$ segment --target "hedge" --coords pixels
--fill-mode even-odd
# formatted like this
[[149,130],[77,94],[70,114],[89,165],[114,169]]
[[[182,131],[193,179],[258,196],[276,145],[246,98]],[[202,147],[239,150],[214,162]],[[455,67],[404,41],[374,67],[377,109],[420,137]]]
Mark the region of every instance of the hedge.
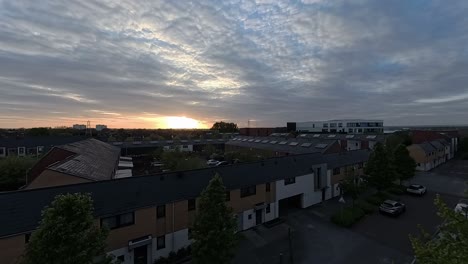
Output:
[[331,216],[331,221],[336,224],[340,226],[346,227],[350,227],[357,222],[363,217],[364,217],[365,213],[361,208],[357,207],[351,208],[353,207],[347,207],[345,208],[344,208],[342,214],[340,209],[338,212]]
[[392,194],[399,195],[404,194],[406,191],[406,187],[402,186],[393,186],[386,190],[388,191],[388,192]]
[[374,195],[368,197],[364,200],[367,202],[373,205],[380,205],[385,199],[382,198],[378,196]]
[[376,206],[373,204],[367,202],[363,200],[359,200],[357,201],[356,201],[355,205],[362,209],[366,214],[371,214],[376,210]]

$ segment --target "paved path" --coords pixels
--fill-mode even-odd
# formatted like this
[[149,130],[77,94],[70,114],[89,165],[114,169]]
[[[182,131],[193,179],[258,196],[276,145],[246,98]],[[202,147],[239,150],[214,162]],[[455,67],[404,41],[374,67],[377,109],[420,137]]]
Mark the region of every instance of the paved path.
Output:
[[264,245],[258,243],[257,238],[252,239],[251,234],[246,235],[240,246],[234,263],[244,264],[253,263],[268,263],[275,264],[279,263],[280,253],[283,253],[283,264],[289,263],[289,251],[288,228],[292,229],[292,238],[293,258],[295,264],[323,263],[338,264],[352,263],[369,264],[397,264],[410,263],[412,258],[410,254],[406,254],[387,246],[377,242],[365,236],[347,229],[338,227],[326,221],[315,215],[311,209],[305,209],[288,215],[286,222],[270,229],[263,227],[264,229],[249,230],[243,233],[249,233],[254,232],[263,237],[268,237]]

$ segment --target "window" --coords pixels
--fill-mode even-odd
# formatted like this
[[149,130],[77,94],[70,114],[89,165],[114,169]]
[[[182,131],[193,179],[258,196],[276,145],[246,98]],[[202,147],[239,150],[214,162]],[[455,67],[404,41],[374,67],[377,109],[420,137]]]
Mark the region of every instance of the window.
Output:
[[419,163],[417,163],[418,168],[420,166],[422,165]]
[[117,257],[117,260],[121,262],[122,263],[126,262],[125,261],[125,256],[123,255],[121,255]]
[[268,204],[266,208],[266,213],[270,213],[271,207],[270,209],[270,204]]
[[30,240],[31,234],[32,233],[27,233],[29,234],[25,234],[25,244],[28,244]]
[[159,205],[161,206],[157,206],[157,218],[164,218],[165,216],[166,209],[165,211],[165,205]]
[[333,171],[333,175],[335,175],[340,174],[341,170],[340,168],[334,168]]
[[363,167],[363,163],[361,162],[362,163],[358,163],[358,169],[362,169]]
[[5,156],[5,147],[0,147],[0,156]]
[[270,183],[266,183],[266,192],[270,192]]
[[191,211],[196,209],[196,199],[189,199],[188,202],[188,211]]
[[336,123],[330,123],[330,128],[333,128],[331,127],[335,128],[336,127]]
[[358,147],[358,143],[356,141],[355,146]]
[[342,123],[338,123],[338,127],[343,127],[343,124]]
[[129,212],[131,213],[120,214],[115,216],[107,217],[101,219],[101,226],[106,226],[110,229],[114,229],[127,226],[134,224],[134,212]]
[[44,151],[44,147],[43,146],[39,146],[38,145],[37,150],[38,153],[42,153]]
[[350,127],[348,130],[348,133],[352,133],[353,131],[352,127],[351,129]]
[[187,145],[183,145],[182,148],[187,149],[189,147]]
[[291,177],[293,178],[286,178],[284,181],[284,185],[288,185],[296,183],[295,182],[295,177]]
[[230,191],[226,191],[226,195],[225,193],[226,197],[226,201],[230,201]]
[[252,214],[249,214],[248,217],[249,220],[253,219],[252,218]]
[[257,194],[256,193],[256,185],[252,185],[254,186],[244,187],[246,188],[241,188],[240,195],[241,198],[253,195]]
[[164,235],[162,236],[157,237],[157,250],[164,249],[165,247],[165,237]]
[[26,147],[19,147],[18,149],[18,153],[20,156],[24,156],[26,151],[25,148]]
[[328,123],[324,123],[323,126],[324,128],[328,128]]

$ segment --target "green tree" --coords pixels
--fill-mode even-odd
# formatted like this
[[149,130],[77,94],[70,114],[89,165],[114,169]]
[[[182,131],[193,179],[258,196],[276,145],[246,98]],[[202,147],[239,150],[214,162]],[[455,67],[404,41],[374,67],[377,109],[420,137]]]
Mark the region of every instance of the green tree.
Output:
[[28,135],[33,136],[49,136],[50,132],[50,128],[46,127],[36,127],[38,128],[33,128],[29,129],[28,134]]
[[385,142],[385,146],[391,150],[392,150],[396,149],[399,145],[404,144],[402,145],[408,146],[412,144],[412,140],[407,131],[399,131],[392,134],[387,137]]
[[15,190],[22,186],[26,183],[26,175],[30,168],[32,168],[36,161],[35,159],[28,157],[8,157],[4,159],[0,159],[0,191]]
[[410,236],[410,238],[416,259],[418,263],[431,264],[460,264],[467,263],[468,257],[468,219],[463,215],[454,211],[453,209],[448,207],[441,199],[438,194],[435,199],[434,203],[438,210],[438,214],[442,219],[442,223],[439,227],[438,234],[433,237],[421,228],[421,237]]
[[205,158],[209,158],[212,156],[210,155],[217,154],[219,152],[215,146],[211,144],[209,144],[205,146],[202,150],[202,154]]
[[237,124],[233,123],[231,123],[220,121],[222,122],[218,122],[214,123],[211,129],[212,130],[216,130],[222,133],[238,132],[238,129]]
[[395,170],[396,176],[399,180],[401,186],[402,181],[405,180],[412,178],[415,174],[415,172],[416,164],[414,160],[410,155],[405,145],[401,144],[393,151],[393,161],[394,165],[393,166]]
[[220,176],[217,173],[210,181],[208,185],[203,191],[199,199],[198,208],[193,230],[193,235],[194,241],[192,248],[193,260],[195,264],[208,264],[229,263],[233,256],[233,251],[237,243],[236,228],[236,222],[231,208],[227,207],[225,200],[226,191]]
[[355,202],[359,197],[364,189],[361,183],[360,182],[359,178],[356,174],[354,167],[347,167],[345,170],[345,177],[340,183],[340,187],[343,191],[344,194],[349,195],[352,199],[352,205],[354,208]]
[[165,169],[168,169],[173,171],[178,170],[186,170],[197,169],[206,167],[205,161],[199,157],[193,156],[189,153],[179,151],[178,149],[174,151],[166,151],[162,153],[161,158],[163,164]]
[[365,170],[366,175],[366,179],[369,185],[377,189],[379,192],[386,188],[390,187],[395,179],[395,171],[393,167],[393,159],[392,154],[385,146],[378,142],[375,146],[374,150],[371,154],[367,163]]
[[33,232],[29,242],[26,247],[25,254],[22,263],[27,264],[57,263],[64,264],[81,264],[104,263],[111,263],[111,259],[105,256],[105,242],[108,232],[106,229],[101,229],[95,224],[93,216],[93,205],[92,200],[89,194],[84,194],[76,193],[74,194],[57,195],[52,203],[42,211],[42,219],[37,230]]

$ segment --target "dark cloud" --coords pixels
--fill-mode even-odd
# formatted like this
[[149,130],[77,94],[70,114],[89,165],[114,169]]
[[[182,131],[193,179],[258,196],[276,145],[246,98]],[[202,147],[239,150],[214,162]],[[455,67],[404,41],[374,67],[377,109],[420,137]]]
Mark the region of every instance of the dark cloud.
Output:
[[468,21],[466,1],[367,1],[234,1],[122,1],[118,3],[97,1],[45,1],[0,1],[0,127],[68,124],[88,119],[123,126],[144,126],[154,118],[165,116],[188,116],[209,123],[219,119],[235,121],[245,126],[248,119],[258,120],[258,126],[284,125],[286,121],[298,121],[337,118],[382,118],[389,124],[433,124],[458,123],[468,109]]

